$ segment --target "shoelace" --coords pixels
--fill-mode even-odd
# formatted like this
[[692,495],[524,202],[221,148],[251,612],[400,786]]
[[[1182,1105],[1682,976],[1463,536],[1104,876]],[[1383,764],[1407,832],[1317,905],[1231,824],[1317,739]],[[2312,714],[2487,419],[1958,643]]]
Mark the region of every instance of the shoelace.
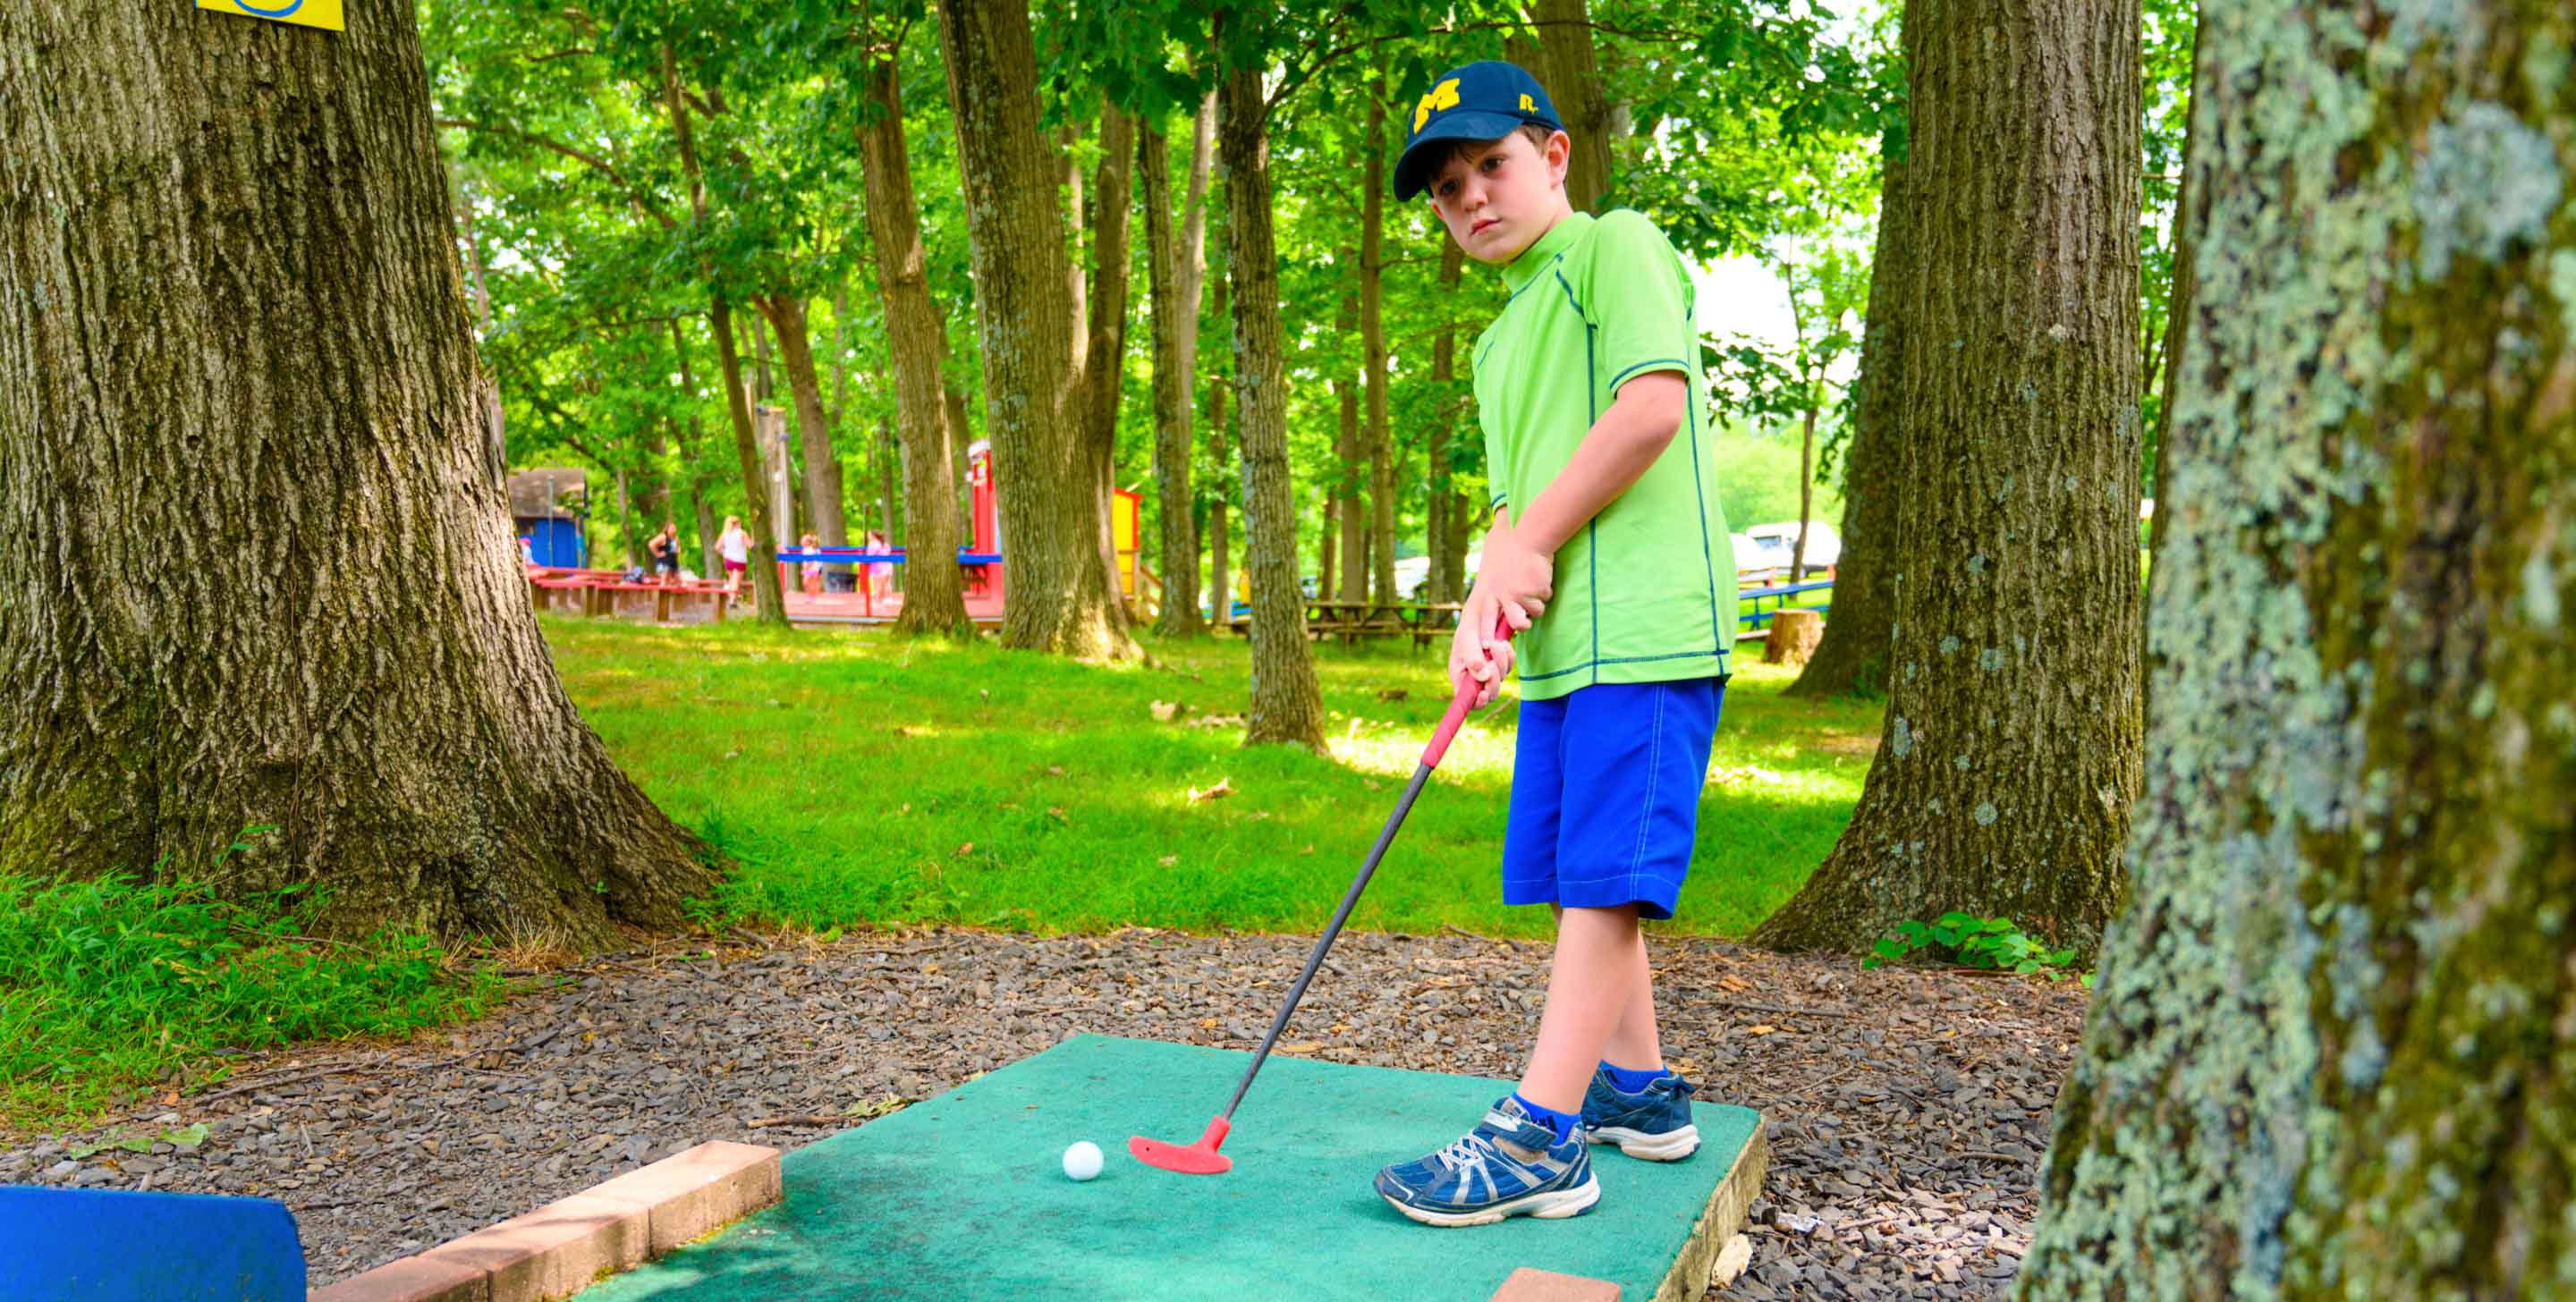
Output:
[[1490,1144],[1482,1134],[1472,1133],[1445,1147],[1435,1155],[1444,1167],[1457,1171],[1470,1165],[1483,1166],[1491,1152]]

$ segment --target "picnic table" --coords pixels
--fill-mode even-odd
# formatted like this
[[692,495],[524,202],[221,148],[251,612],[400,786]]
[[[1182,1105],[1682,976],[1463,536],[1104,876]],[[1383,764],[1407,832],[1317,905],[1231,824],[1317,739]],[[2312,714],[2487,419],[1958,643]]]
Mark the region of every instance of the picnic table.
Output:
[[1316,598],[1304,603],[1309,638],[1340,637],[1346,645],[1366,636],[1410,636],[1417,649],[1427,646],[1432,639],[1453,626],[1464,603]]

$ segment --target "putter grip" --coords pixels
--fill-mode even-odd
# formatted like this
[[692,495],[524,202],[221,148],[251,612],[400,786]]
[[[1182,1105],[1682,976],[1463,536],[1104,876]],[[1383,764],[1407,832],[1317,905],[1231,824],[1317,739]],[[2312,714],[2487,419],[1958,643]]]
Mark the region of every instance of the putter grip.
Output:
[[[1421,763],[1424,768],[1436,768],[1443,758],[1448,747],[1473,706],[1479,685],[1471,677],[1464,679],[1456,686],[1452,701],[1438,729],[1422,756]],[[1495,633],[1497,640],[1507,643],[1512,640],[1513,632],[1506,617],[1498,612]]]

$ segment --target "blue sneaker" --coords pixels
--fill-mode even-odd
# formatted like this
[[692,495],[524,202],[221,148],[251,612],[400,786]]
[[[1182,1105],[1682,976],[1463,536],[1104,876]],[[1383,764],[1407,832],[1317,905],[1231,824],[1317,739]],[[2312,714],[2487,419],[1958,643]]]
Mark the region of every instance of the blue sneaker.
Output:
[[1529,1117],[1515,1098],[1507,1096],[1496,1103],[1474,1130],[1458,1141],[1421,1159],[1385,1168],[1376,1176],[1375,1188],[1397,1211],[1417,1222],[1438,1226],[1463,1226],[1498,1223],[1515,1214],[1554,1219],[1578,1215],[1597,1203],[1599,1190],[1580,1131],[1558,1144],[1550,1127]]
[[1695,1087],[1677,1073],[1668,1071],[1649,1083],[1641,1094],[1620,1092],[1607,1073],[1597,1068],[1582,1107],[1576,1134],[1592,1143],[1615,1143],[1626,1156],[1647,1160],[1671,1161],[1689,1157],[1699,1145],[1699,1135],[1692,1121],[1689,1098]]

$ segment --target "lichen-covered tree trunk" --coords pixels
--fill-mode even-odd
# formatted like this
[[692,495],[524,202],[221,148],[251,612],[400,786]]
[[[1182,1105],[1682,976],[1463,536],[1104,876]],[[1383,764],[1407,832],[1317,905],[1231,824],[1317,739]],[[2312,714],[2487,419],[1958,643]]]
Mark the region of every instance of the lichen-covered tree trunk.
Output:
[[945,319],[927,287],[924,249],[904,133],[898,71],[891,48],[864,75],[873,112],[858,129],[868,234],[883,311],[896,392],[898,435],[904,448],[904,592],[896,630],[906,635],[972,636],[973,627],[963,604],[960,570],[953,562],[961,536],[952,445],[941,370],[947,355]]
[[1321,698],[1307,640],[1288,469],[1286,394],[1264,96],[1259,68],[1239,68],[1228,73],[1223,89],[1220,146],[1227,181],[1229,272],[1251,600],[1252,678],[1248,742],[1287,743],[1320,750],[1323,744]]
[[2004,918],[2089,957],[2123,890],[2120,851],[2140,773],[2138,462],[2139,0],[2082,0],[2020,9],[1989,0],[1928,0],[1907,12],[1913,200],[1924,207],[1917,269],[1900,291],[1914,298],[1905,395],[1913,430],[1903,449],[1889,700],[1882,741],[1849,828],[1797,895],[1759,928],[1758,941],[1781,948],[1863,949],[1898,923],[1953,911]]
[[1898,155],[1883,158],[1880,209],[1871,267],[1871,285],[1854,396],[1854,419],[1844,452],[1844,511],[1839,531],[1841,546],[1834,570],[1830,612],[1820,644],[1787,694],[1812,698],[1884,691],[1893,629],[1893,594],[1889,576],[1898,556],[1898,504],[1908,490],[1901,477],[1902,452],[1911,436],[1910,409],[1905,401],[1907,346],[1917,299],[1907,288],[1916,270],[1922,210],[1910,202],[1908,161]]
[[[1234,592],[1230,561],[1230,525],[1226,500],[1220,495],[1210,504],[1207,529],[1210,559],[1211,608],[1221,626],[1231,626]],[[1221,470],[1225,467],[1229,451],[1225,420],[1227,379],[1218,376],[1208,384],[1207,420],[1212,461]],[[1224,296],[1224,278],[1217,280],[1220,297]],[[1217,310],[1225,310],[1221,302]]]
[[38,0],[0,16],[0,539],[0,868],[40,875],[199,870],[247,824],[277,827],[224,865],[223,886],[243,893],[307,882],[334,892],[328,923],[344,935],[387,924],[519,940],[600,944],[619,922],[668,927],[715,881],[698,848],[622,775],[567,698],[531,614],[495,461],[476,420],[476,361],[411,8],[351,0],[345,33],[267,23],[179,6],[93,6]]
[[1158,634],[1183,638],[1203,631],[1197,608],[1197,546],[1191,494],[1191,382],[1183,343],[1195,330],[1195,317],[1185,312],[1181,264],[1185,256],[1172,231],[1168,138],[1149,121],[1138,134],[1152,318],[1154,459],[1162,597],[1155,622]]
[[1036,64],[1026,4],[939,0],[938,8],[969,230],[983,359],[988,430],[1001,509],[1007,598],[1001,641],[1007,646],[1098,659],[1132,658],[1138,653],[1102,555],[1096,469],[1085,458],[1084,372],[1074,364],[1067,324],[1074,320],[1065,213],[1056,189],[1062,169],[1040,133]]
[[2174,376],[2173,517],[2156,555],[2149,775],[2129,853],[2134,895],[2106,941],[2080,1058],[2060,1096],[2025,1298],[2565,1298],[2576,1290],[2576,972],[2568,933],[2576,901],[2576,637],[2576,132],[2576,14],[2558,0],[2486,0],[2418,18],[2363,22],[2346,7],[2250,0],[2204,10],[2190,165],[2196,284]]

